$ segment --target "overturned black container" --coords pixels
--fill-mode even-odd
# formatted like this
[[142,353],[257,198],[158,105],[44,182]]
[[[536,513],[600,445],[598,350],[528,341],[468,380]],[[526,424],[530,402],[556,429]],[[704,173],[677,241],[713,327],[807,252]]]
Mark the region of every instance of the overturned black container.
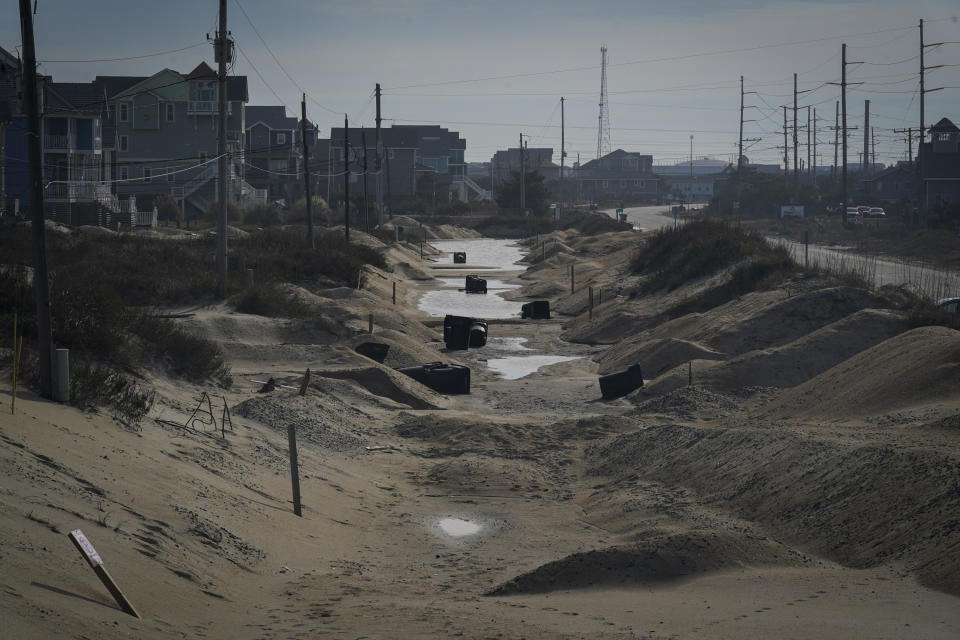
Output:
[[468,293],[480,293],[487,294],[487,280],[480,278],[476,275],[467,275],[465,281],[465,291]]
[[466,264],[466,252],[453,252],[453,262],[456,264]]
[[364,342],[354,347],[354,351],[378,362],[383,363],[389,351],[389,345],[387,344],[374,342]]
[[600,385],[603,399],[611,399],[623,396],[643,386],[644,383],[640,365],[633,365],[622,371],[599,377]]
[[543,300],[523,304],[521,307],[521,318],[544,319],[550,319],[550,308],[549,301]]
[[444,341],[447,349],[457,349],[464,350],[470,348],[478,348],[486,345],[488,324],[478,319],[462,316],[446,315],[444,321]]
[[400,368],[396,370],[414,379],[437,392],[445,394],[470,394],[470,368],[460,365],[449,365],[437,362],[417,366]]

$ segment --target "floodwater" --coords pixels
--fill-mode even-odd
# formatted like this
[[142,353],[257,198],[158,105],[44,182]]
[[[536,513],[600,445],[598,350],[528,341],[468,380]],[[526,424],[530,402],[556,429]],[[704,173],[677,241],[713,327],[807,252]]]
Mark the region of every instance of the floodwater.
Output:
[[512,240],[481,238],[483,239],[433,240],[429,243],[439,250],[446,253],[437,259],[436,265],[453,265],[453,252],[466,252],[466,265],[456,265],[469,272],[470,265],[477,265],[478,270],[487,271],[496,270],[517,271],[523,268],[518,262],[524,258],[523,248],[518,245]]
[[492,337],[487,340],[486,348],[488,349],[512,352],[513,351],[532,351],[532,349],[523,345],[528,339],[521,337]]
[[426,292],[420,299],[418,306],[420,310],[432,316],[441,317],[447,314],[489,319],[515,318],[520,316],[522,302],[506,301],[496,293],[479,294],[462,292],[452,288],[447,288]]
[[443,518],[438,521],[437,525],[443,533],[451,537],[458,538],[473,535],[481,531],[482,527],[478,524],[471,521],[458,518]]
[[517,356],[488,359],[487,364],[488,368],[502,375],[504,379],[511,380],[521,378],[534,373],[545,366],[578,359],[577,357],[561,356],[534,355],[530,356]]
[[437,240],[430,243],[446,253],[438,259],[436,265],[452,265],[452,253],[462,251],[467,255],[467,265],[457,265],[462,276],[454,278],[450,270],[443,270],[443,288],[426,292],[419,301],[418,308],[431,316],[440,317],[450,314],[490,319],[501,319],[519,317],[523,302],[504,300],[498,293],[517,288],[521,285],[508,284],[501,280],[487,279],[488,294],[467,293],[456,289],[464,288],[466,275],[494,271],[518,271],[524,267],[515,264],[524,257],[522,249],[512,240],[482,238],[462,240]]

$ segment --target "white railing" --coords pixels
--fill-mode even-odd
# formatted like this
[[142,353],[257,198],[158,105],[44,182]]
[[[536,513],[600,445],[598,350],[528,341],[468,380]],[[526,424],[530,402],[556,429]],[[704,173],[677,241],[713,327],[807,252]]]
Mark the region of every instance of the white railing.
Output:
[[[193,100],[188,102],[187,114],[214,114],[218,113],[219,107],[217,100],[213,100],[197,101]],[[227,105],[227,110],[228,114],[232,114],[232,105],[228,100]]]
[[105,182],[89,181],[53,181],[48,184],[45,195],[47,199],[54,200],[77,201],[100,201],[109,200],[111,194],[109,185]]
[[210,163],[201,172],[182,186],[171,188],[171,194],[179,198],[183,198],[188,197],[209,181],[209,180],[217,176],[217,163]]
[[60,134],[46,134],[44,137],[44,145],[46,149],[70,149],[70,136],[66,134],[58,135]]
[[490,190],[484,189],[468,176],[464,175],[462,176],[456,176],[455,181],[463,182],[468,187],[475,193],[477,194],[477,199],[480,200],[492,201],[492,194]]

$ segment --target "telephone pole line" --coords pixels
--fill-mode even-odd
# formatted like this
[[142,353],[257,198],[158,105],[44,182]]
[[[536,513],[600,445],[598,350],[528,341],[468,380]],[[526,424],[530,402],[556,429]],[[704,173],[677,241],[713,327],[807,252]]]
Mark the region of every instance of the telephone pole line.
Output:
[[861,167],[862,179],[870,174],[868,169],[870,156],[869,152],[871,147],[869,147],[871,130],[870,123],[870,101],[865,99],[864,112],[864,133],[863,162]]
[[519,138],[520,152],[520,208],[522,213],[526,210],[525,205],[525,158],[524,149],[523,134],[521,133]]
[[565,178],[564,174],[565,158],[566,154],[565,149],[565,128],[564,97],[561,97],[560,101],[561,109],[561,152],[560,175],[560,211],[558,212],[558,216],[562,214],[564,206],[565,194]]
[[842,114],[843,159],[842,170],[842,218],[844,225],[847,223],[847,207],[848,203],[847,180],[847,163],[848,153],[847,134],[846,79],[846,68],[847,64],[846,55],[847,44],[843,42],[842,47],[842,67],[841,90]]
[[838,165],[838,153],[839,131],[839,100],[835,104],[835,120],[834,131],[835,135],[834,144],[834,158],[831,177],[835,182]]
[[350,243],[350,208],[349,193],[350,171],[349,125],[348,124],[348,115],[345,113],[344,124],[344,159],[345,163],[344,182],[344,210],[345,242]]
[[383,157],[383,145],[381,124],[382,120],[381,115],[381,88],[378,82],[375,87],[376,105],[376,193],[376,198],[377,218],[378,228],[382,228],[383,222],[383,186],[382,179]]
[[52,334],[49,297],[49,286],[45,242],[44,205],[41,136],[34,36],[30,0],[20,0],[21,33],[24,55],[21,69],[25,103],[28,114],[28,151],[32,222],[31,229],[34,250],[35,268],[34,284],[36,291],[36,302],[38,341],[38,352],[41,396],[48,399],[53,398],[52,365]]
[[783,109],[784,121],[783,125],[784,145],[784,174],[785,186],[789,184],[789,151],[787,133],[787,106],[784,104]]
[[816,130],[817,120],[816,107],[813,110],[813,141],[812,164],[812,181],[814,189],[816,189],[817,181],[817,165],[818,161],[817,156],[817,139]]
[[806,109],[807,111],[807,163],[806,165],[808,174],[810,174],[812,165],[811,158],[811,130],[812,132],[811,123],[811,107],[808,105]]
[[738,192],[742,178],[743,139],[744,113],[744,78],[741,74],[740,79],[740,115],[739,128],[738,147],[737,170],[737,174]]
[[215,42],[216,56],[218,64],[218,121],[217,125],[218,139],[218,195],[219,205],[218,228],[218,238],[216,259],[219,273],[218,284],[218,296],[222,299],[227,296],[227,250],[228,185],[231,178],[227,154],[227,73],[226,69],[230,52],[229,46],[230,42],[227,30],[227,0],[219,0],[219,29]]
[[794,178],[794,183],[795,195],[797,190],[799,181],[798,143],[798,125],[797,114],[798,110],[797,101],[797,74],[793,73],[793,83],[794,87],[793,92],[793,155],[794,166],[793,168]]
[[367,148],[365,140],[365,129],[362,124],[361,129],[361,145],[363,149],[363,186],[364,226],[365,232],[370,233],[369,220],[369,214],[367,184],[367,174],[368,170],[367,153]]
[[[923,180],[923,145],[925,137],[925,76],[924,55],[925,51],[924,36],[924,22],[922,18],[919,21],[920,43],[920,75],[919,84],[920,102],[919,135],[917,165],[919,190],[918,199],[918,211],[922,212],[924,206],[925,196],[925,186]],[[912,221],[916,223],[917,219]]]
[[302,96],[301,109],[301,128],[302,148],[304,160],[304,189],[307,215],[308,237],[308,245],[311,249],[315,249],[315,242],[313,224],[312,204],[310,184],[311,180],[310,176],[309,159],[309,140],[307,136],[307,118],[306,113],[305,92]]

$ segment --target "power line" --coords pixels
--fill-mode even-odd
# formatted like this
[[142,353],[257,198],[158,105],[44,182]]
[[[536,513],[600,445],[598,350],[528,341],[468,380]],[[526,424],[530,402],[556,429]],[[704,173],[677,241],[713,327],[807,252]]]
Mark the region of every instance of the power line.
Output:
[[148,58],[172,54],[207,45],[207,42],[202,42],[176,49],[148,54],[133,56],[110,58],[79,60],[75,59],[67,60],[44,60],[38,64],[49,64],[56,63],[60,64],[67,63],[89,63],[112,62],[124,61]]

